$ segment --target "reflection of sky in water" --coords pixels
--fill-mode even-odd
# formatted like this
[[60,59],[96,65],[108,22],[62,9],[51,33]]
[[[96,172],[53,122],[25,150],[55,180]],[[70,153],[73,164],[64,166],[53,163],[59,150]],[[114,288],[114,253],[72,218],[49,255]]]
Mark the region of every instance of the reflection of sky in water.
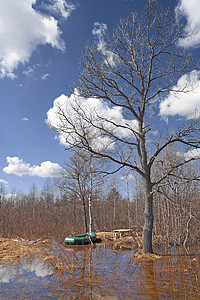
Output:
[[45,264],[42,260],[35,259],[33,260],[24,259],[14,265],[8,264],[4,265],[0,265],[0,283],[8,283],[11,281],[15,280],[16,277],[22,276],[26,272],[24,271],[35,273],[33,274],[39,277],[44,277],[52,274],[53,272],[52,268],[51,268]]

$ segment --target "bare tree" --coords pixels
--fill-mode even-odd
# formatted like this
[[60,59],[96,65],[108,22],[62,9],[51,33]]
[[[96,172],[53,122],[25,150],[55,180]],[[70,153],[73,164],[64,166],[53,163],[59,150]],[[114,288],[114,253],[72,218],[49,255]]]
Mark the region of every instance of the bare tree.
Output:
[[[63,174],[63,178],[60,183],[61,183],[66,191],[70,194],[75,195],[76,199],[81,200],[83,207],[84,216],[85,232],[92,231],[93,223],[92,213],[93,199],[93,195],[97,186],[100,181],[101,176],[98,172],[98,168],[91,154],[85,151],[78,150],[74,152],[70,159],[70,163],[66,164],[65,170]],[[89,217],[89,227],[88,224],[88,215]]]
[[194,66],[190,55],[176,47],[178,40],[184,37],[184,26],[175,21],[175,16],[172,11],[162,10],[156,1],[147,0],[143,15],[139,17],[135,14],[121,21],[110,39],[99,41],[98,45],[87,43],[83,53],[81,64],[82,68],[80,74],[78,87],[65,106],[56,103],[56,113],[59,123],[52,122],[49,111],[48,116],[49,125],[60,134],[68,146],[86,149],[96,157],[107,158],[117,165],[115,172],[123,167],[127,167],[136,172],[143,180],[145,203],[143,235],[143,251],[152,253],[153,207],[153,198],[157,189],[164,179],[177,169],[197,158],[193,156],[184,156],[182,160],[173,164],[160,178],[155,178],[152,172],[155,162],[159,161],[162,151],[174,143],[182,146],[181,151],[189,151],[200,148],[199,135],[199,117],[188,118],[183,126],[174,130],[166,130],[162,123],[161,132],[159,136],[157,123],[160,119],[159,112],[159,100],[170,92],[178,93],[189,92],[191,87],[188,82],[180,89],[175,88],[175,84],[180,77],[187,72],[191,71]]
[[[162,177],[165,173],[170,173],[162,182],[157,189],[158,194],[157,199],[157,205],[155,205],[155,212],[157,227],[162,228],[162,232],[159,232],[158,228],[156,229],[158,233],[167,238],[168,243],[174,243],[184,245],[190,238],[190,241],[194,240],[196,235],[195,231],[199,232],[200,225],[199,210],[199,204],[198,182],[193,180],[194,178],[198,178],[198,165],[196,161],[188,165],[181,165],[182,161],[182,158],[179,151],[173,146],[164,150],[163,157],[155,164],[154,175],[157,179]],[[179,168],[169,172],[172,166],[179,164]]]

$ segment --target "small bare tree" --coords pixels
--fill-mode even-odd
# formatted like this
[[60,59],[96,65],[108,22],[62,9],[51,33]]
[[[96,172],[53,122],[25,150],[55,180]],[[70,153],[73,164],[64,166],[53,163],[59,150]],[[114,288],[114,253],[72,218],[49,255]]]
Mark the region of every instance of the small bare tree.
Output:
[[180,93],[189,91],[189,80],[181,89],[174,88],[179,77],[191,71],[194,66],[190,55],[176,47],[178,40],[184,37],[185,27],[176,22],[172,11],[162,10],[156,1],[147,0],[143,15],[138,18],[136,13],[121,21],[110,39],[99,41],[98,45],[87,43],[81,61],[82,69],[80,73],[79,83],[74,95],[69,98],[65,105],[58,102],[54,104],[58,122],[51,121],[52,109],[48,113],[48,121],[50,126],[59,133],[68,146],[85,149],[95,156],[107,158],[117,165],[116,170],[126,166],[142,177],[145,199],[145,203],[143,235],[143,251],[152,253],[153,207],[153,196],[159,185],[176,169],[197,158],[193,156],[184,156],[182,160],[174,164],[159,178],[155,178],[152,172],[155,162],[159,160],[163,150],[173,144],[182,144],[182,152],[200,148],[199,135],[199,116],[187,119],[183,127],[172,130],[166,130],[162,123],[160,137],[158,132],[159,112],[159,98],[165,97],[169,92]]
[[[65,190],[70,194],[75,195],[76,199],[80,199],[82,203],[83,207],[84,216],[85,232],[91,232],[93,227],[92,208],[93,204],[92,202],[94,193],[98,183],[102,183],[102,179],[98,171],[98,167],[93,158],[91,154],[85,151],[78,150],[74,152],[70,159],[70,163],[66,164],[65,170],[63,173],[63,178],[60,182]],[[89,227],[88,224],[88,215],[89,217]]]

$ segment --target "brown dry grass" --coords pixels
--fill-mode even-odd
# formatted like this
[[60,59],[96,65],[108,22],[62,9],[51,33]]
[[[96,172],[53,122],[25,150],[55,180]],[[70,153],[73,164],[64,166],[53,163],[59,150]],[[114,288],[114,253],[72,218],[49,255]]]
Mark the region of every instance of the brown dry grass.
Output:
[[161,257],[160,255],[148,253],[146,254],[140,251],[137,252],[132,256],[138,259],[152,259],[152,260],[161,258]]
[[136,236],[125,236],[121,238],[114,239],[113,233],[111,232],[98,232],[97,234],[96,232],[97,239],[101,239],[103,244],[114,244],[118,246],[125,247],[134,247],[141,248],[142,246],[142,237]]
[[4,238],[0,238],[0,263],[2,263],[15,260],[15,259],[19,259],[32,256],[33,255],[42,256],[44,253],[48,251],[48,241],[26,241],[21,239],[17,240]]

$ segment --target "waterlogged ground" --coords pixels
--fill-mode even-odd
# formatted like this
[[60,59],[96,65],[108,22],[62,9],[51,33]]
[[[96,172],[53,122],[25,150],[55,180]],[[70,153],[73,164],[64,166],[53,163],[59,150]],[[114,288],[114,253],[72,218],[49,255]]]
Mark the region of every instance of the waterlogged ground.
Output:
[[180,248],[172,248],[168,251],[160,250],[156,250],[161,256],[153,259],[139,259],[134,257],[135,250],[119,249],[113,249],[112,245],[98,245],[92,248],[88,246],[64,247],[58,244],[54,244],[52,248],[52,253],[44,257],[15,259],[14,262],[5,262],[0,265],[0,299],[46,299],[118,299],[200,299],[200,251],[196,248],[188,248],[187,251]]

